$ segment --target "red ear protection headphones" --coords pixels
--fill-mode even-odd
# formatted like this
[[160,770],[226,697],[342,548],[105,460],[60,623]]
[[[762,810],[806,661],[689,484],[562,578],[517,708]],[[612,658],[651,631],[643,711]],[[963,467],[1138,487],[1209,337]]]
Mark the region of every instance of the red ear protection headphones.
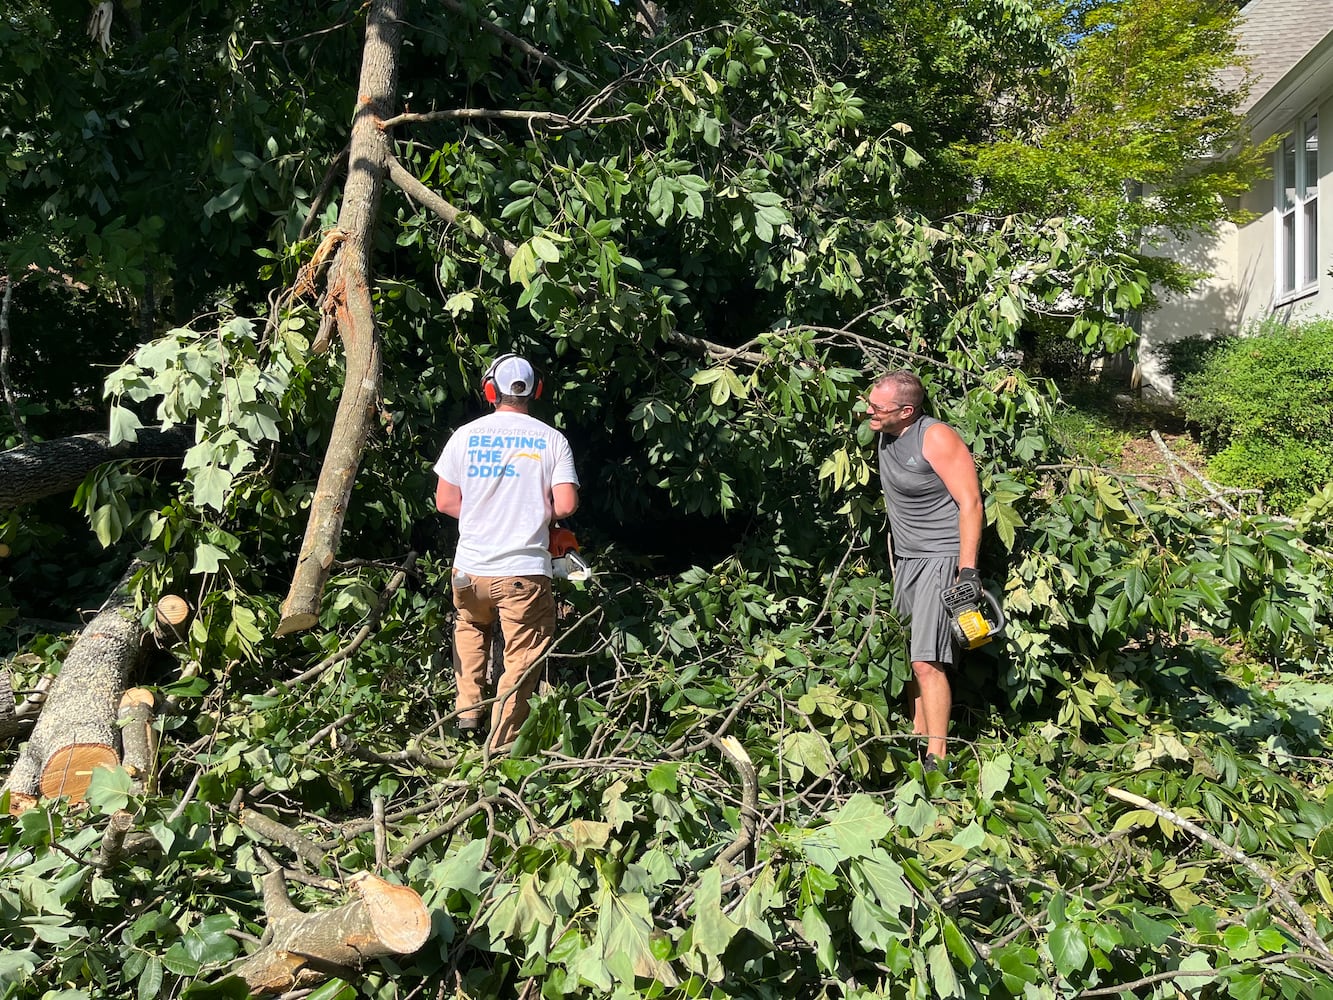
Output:
[[[496,404],[501,394],[495,380],[496,373],[499,367],[504,361],[514,358],[521,358],[518,354],[508,353],[500,356],[489,366],[482,380],[482,390],[485,400],[492,405]],[[527,398],[537,399],[541,397],[543,389],[543,381],[536,371],[535,366],[532,366],[536,383],[531,392],[527,394]]]

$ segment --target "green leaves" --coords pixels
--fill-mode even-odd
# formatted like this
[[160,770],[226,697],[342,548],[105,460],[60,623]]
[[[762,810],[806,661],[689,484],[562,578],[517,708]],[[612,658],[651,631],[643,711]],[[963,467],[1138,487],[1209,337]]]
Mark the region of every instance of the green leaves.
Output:
[[747,395],[746,386],[730,367],[721,366],[699,371],[691,376],[691,380],[695,385],[710,386],[710,402],[715,406],[721,406],[734,397],[744,399]]

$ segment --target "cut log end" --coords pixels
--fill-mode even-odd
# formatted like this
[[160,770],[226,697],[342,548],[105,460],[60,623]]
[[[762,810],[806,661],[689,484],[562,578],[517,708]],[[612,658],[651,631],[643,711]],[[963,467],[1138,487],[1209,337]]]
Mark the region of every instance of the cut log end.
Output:
[[115,767],[119,762],[119,757],[115,749],[108,745],[99,743],[76,743],[60,747],[49,757],[42,771],[40,782],[41,795],[47,798],[66,797],[72,802],[84,801],[94,771],[97,767]]
[[430,915],[419,894],[410,887],[390,883],[376,876],[364,874],[353,882],[353,888],[362,899],[379,943],[392,954],[407,955],[414,953],[425,943],[430,931]]
[[136,687],[128,689],[122,695],[119,706],[122,711],[139,706],[150,708],[154,707],[155,697],[149,689]]
[[191,607],[185,599],[177,595],[168,594],[162,597],[155,606],[155,619],[161,625],[174,628],[182,625],[188,620],[191,614]]
[[310,630],[318,621],[316,614],[300,612],[284,616],[275,632],[275,637],[280,637],[285,635]]
[[35,796],[12,790],[9,793],[9,813],[13,816],[17,816],[36,806],[38,800]]

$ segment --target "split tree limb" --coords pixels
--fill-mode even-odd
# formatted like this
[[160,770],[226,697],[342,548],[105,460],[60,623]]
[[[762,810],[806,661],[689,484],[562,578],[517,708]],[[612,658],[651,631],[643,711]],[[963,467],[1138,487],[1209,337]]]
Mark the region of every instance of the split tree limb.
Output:
[[397,97],[399,59],[406,0],[374,0],[370,7],[358,92],[359,99],[351,131],[348,175],[337,228],[346,235],[327,277],[326,304],[333,308],[345,355],[346,375],[329,442],[311,504],[309,521],[275,635],[304,631],[314,626],[351,497],[353,485],[378,408],[382,373],[381,343],[371,293],[373,274],[371,258],[372,234],[380,206],[389,157],[388,139],[376,123],[390,116]]
[[364,872],[351,880],[354,899],[331,910],[307,913],[295,908],[287,894],[285,875],[279,869],[262,878],[262,894],[269,923],[262,946],[238,965],[232,973],[244,980],[252,993],[282,993],[315,985],[343,970],[362,970],[369,960],[392,955],[408,955],[418,950],[430,934],[430,916],[418,893],[409,887],[394,884]]

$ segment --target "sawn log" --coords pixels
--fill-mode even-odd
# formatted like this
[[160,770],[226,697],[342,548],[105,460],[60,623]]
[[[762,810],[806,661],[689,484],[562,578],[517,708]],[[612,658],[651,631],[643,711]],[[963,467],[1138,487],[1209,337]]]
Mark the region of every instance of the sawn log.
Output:
[[366,872],[352,878],[353,899],[333,909],[307,913],[296,908],[289,899],[282,870],[269,873],[263,880],[264,907],[270,923],[261,946],[230,973],[243,979],[252,993],[278,994],[312,986],[344,971],[360,971],[368,961],[382,956],[412,954],[425,943],[430,931],[430,916],[419,894],[409,887],[393,884]]

